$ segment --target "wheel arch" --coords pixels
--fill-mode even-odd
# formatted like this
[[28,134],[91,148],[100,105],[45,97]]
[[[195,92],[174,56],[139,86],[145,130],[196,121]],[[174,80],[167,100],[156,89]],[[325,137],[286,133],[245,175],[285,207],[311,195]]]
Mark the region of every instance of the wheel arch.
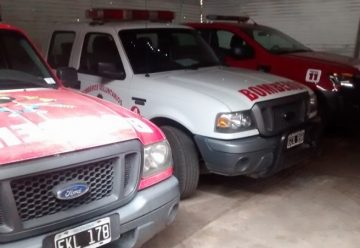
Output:
[[178,178],[179,182],[179,186],[182,199],[186,198],[194,194],[198,185],[200,169],[201,167],[199,161],[201,155],[193,134],[186,127],[179,123],[171,119],[163,117],[155,117],[157,118],[150,119],[153,123],[159,126],[167,137],[173,152],[174,170],[174,175]]
[[[194,134],[186,127],[182,124],[172,119],[165,117],[155,117],[149,120],[153,122],[153,123],[160,127],[161,126],[166,125],[178,128],[179,129],[186,133],[192,140],[195,146],[199,157],[202,161],[203,157],[194,138]],[[203,167],[202,163],[200,166]]]
[[167,125],[175,127],[180,129],[190,136],[193,139],[194,134],[186,127],[182,124],[177,121],[174,120],[170,118],[164,117],[155,117],[149,120],[153,122],[153,123],[160,127],[160,126]]

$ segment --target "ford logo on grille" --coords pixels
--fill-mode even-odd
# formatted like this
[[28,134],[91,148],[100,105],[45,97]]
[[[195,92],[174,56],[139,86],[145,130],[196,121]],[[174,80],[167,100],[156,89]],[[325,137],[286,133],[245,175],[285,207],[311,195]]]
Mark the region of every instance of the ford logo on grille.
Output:
[[86,194],[89,190],[90,189],[88,185],[84,182],[70,182],[56,186],[53,190],[54,193],[57,199],[62,200],[69,200],[77,198],[82,196]]

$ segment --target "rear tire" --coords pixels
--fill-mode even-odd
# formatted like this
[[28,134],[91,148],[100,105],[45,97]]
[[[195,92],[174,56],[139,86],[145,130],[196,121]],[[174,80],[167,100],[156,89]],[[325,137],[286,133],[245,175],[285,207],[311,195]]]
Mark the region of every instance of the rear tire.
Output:
[[170,126],[161,126],[161,128],[165,134],[170,145],[171,146],[174,165],[174,174],[177,178],[179,182],[180,193],[182,199],[189,197],[195,193],[198,184],[199,178],[199,163],[198,154],[194,143],[192,139],[183,131],[177,128]]

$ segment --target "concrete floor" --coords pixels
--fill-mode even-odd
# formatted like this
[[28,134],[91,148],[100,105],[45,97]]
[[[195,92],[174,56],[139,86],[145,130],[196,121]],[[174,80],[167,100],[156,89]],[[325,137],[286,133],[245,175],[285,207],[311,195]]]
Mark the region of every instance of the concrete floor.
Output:
[[202,176],[198,191],[194,197],[181,202],[180,209],[175,223],[146,244],[143,248],[249,248],[293,248],[322,247],[333,248],[360,247],[360,149],[359,134],[348,133],[329,136],[324,139],[322,156],[313,160],[306,164],[286,170],[271,178],[264,180],[255,180],[243,177],[235,177],[231,178],[213,175]]

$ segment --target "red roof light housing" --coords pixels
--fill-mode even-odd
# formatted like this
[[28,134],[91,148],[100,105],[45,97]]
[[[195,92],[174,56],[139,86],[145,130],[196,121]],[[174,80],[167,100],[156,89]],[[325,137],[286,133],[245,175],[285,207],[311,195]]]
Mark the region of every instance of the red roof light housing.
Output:
[[156,11],[149,10],[129,9],[107,9],[93,8],[95,9],[90,9],[86,11],[86,17],[95,21],[130,21],[135,20],[142,21],[140,20],[157,21],[170,21],[174,20],[175,13],[171,11],[156,10]]

